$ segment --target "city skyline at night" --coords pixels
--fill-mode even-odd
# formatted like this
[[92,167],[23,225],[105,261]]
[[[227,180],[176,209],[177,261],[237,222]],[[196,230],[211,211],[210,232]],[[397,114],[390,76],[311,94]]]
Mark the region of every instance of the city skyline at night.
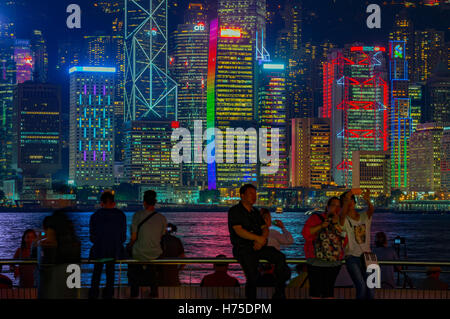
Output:
[[[40,19],[64,7],[62,3],[46,11],[20,1],[0,5],[0,92],[2,148],[0,186],[14,184],[20,193],[23,175],[13,164],[14,134],[12,113],[16,112],[14,92],[20,83],[59,83],[61,96],[60,167],[52,176],[52,182],[63,182],[77,188],[100,189],[115,187],[122,183],[139,185],[141,191],[147,187],[183,187],[196,194],[209,190],[218,190],[222,198],[237,198],[237,189],[246,181],[266,189],[327,189],[352,187],[353,154],[358,151],[359,160],[365,160],[374,152],[388,152],[391,172],[377,171],[379,175],[390,179],[390,188],[384,179],[377,187],[388,197],[396,189],[406,192],[426,192],[429,188],[409,187],[409,139],[421,124],[435,123],[444,129],[449,126],[450,57],[449,35],[442,16],[449,15],[448,3],[437,2],[412,5],[408,0],[382,4],[383,24],[380,30],[367,29],[365,9],[358,1],[346,0],[340,4],[330,0],[318,5],[308,0],[299,1],[250,0],[237,3],[229,0],[176,2],[169,0],[126,0],[114,1],[82,2],[82,29],[64,30],[49,27],[61,23],[64,27],[66,14],[44,25]],[[202,131],[209,129],[243,128],[249,145],[256,144],[248,130],[279,127],[281,135],[278,173],[267,176],[259,173],[259,166],[246,157],[246,163],[176,164],[166,156],[175,142],[170,140],[170,130],[180,127],[193,131],[195,120],[203,123]],[[95,103],[83,98],[100,99],[107,109],[105,116],[110,124],[109,146],[88,141],[80,146],[94,162],[104,157],[108,166],[104,176],[95,176],[97,183],[84,183],[76,177],[75,149],[80,149],[79,140],[71,129],[86,119],[89,138],[96,139],[101,129],[93,126],[101,110],[81,116],[71,114],[79,100],[78,93],[82,96],[81,106]],[[81,74],[92,77],[113,70],[110,81],[114,83],[105,96],[99,93],[100,82],[84,93],[73,91],[74,75]],[[321,130],[330,139],[329,145],[312,137]],[[439,155],[441,178],[446,179],[444,155]],[[205,147],[218,138],[210,132]],[[444,187],[434,187],[433,193],[446,192]],[[420,9],[430,14],[418,19]],[[346,7],[358,13],[350,18]],[[17,16],[30,16],[27,24]],[[326,154],[321,163],[316,154]],[[381,162],[382,153],[373,153]],[[144,10],[143,4],[156,10]],[[298,145],[309,139],[311,144]],[[158,135],[162,146],[157,148]]]

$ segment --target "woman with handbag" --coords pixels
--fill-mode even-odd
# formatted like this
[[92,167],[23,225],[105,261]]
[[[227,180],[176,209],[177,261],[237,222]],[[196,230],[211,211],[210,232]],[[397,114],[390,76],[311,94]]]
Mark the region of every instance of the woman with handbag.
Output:
[[[357,299],[374,299],[374,289],[369,289],[366,284],[367,274],[364,259],[367,255],[372,255],[370,252],[370,231],[374,209],[370,199],[370,192],[368,189],[363,193],[361,189],[353,189],[341,195],[341,204],[343,208],[340,217],[340,224],[347,236],[348,240],[348,244],[345,249],[345,259],[346,267],[356,289],[356,295]],[[368,211],[359,213],[355,210],[356,200],[355,195],[362,195],[368,206]]]
[[304,248],[307,261],[307,265],[309,284],[309,294],[311,298],[334,298],[334,285],[342,264],[344,237],[342,237],[342,229],[339,224],[339,212],[341,207],[339,198],[334,197],[328,200],[326,209],[324,213],[316,214],[311,215],[306,222],[302,231],[305,242]]

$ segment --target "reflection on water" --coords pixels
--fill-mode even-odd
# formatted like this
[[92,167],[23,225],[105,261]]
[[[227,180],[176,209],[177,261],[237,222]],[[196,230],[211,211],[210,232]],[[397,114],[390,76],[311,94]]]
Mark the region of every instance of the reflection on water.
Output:
[[[450,260],[450,250],[447,245],[450,240],[450,215],[420,215],[387,213],[378,215],[375,213],[372,228],[372,242],[376,232],[384,231],[391,240],[398,235],[406,238],[406,247],[402,247],[401,257],[407,252],[408,258],[423,260]],[[226,212],[188,212],[184,213],[176,212],[164,213],[169,223],[177,224],[178,230],[177,236],[183,241],[186,257],[201,257],[212,258],[221,253],[232,258],[232,249],[229,239]],[[20,246],[20,240],[23,233],[27,228],[40,229],[43,218],[51,213],[0,213],[0,259],[12,258],[16,249]],[[288,258],[303,258],[303,239],[301,231],[307,217],[302,213],[286,212],[281,215],[276,215],[276,219],[281,219],[294,238],[294,244],[281,249]],[[69,215],[74,222],[77,233],[82,243],[82,258],[87,258],[91,244],[89,240],[89,219],[92,213],[73,213]],[[193,283],[199,283],[204,274],[211,272],[210,270],[200,271],[188,271],[195,266],[188,266],[181,274],[181,281],[186,284]],[[241,283],[245,282],[244,276],[238,265],[232,265],[231,274],[237,277]],[[86,271],[82,279],[83,285],[88,285],[90,281],[90,276]],[[131,225],[133,212],[126,213],[128,225]],[[122,272],[121,283],[126,282],[126,272]],[[211,269],[213,265],[201,265],[202,267]],[[87,271],[92,266],[83,266]],[[446,274],[441,277],[448,281]]]

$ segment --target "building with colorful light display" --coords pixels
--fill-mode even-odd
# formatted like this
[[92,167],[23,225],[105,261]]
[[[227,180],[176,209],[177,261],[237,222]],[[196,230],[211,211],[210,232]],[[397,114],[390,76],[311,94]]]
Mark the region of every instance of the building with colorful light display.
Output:
[[[171,73],[173,77],[178,84],[178,119],[181,127],[186,128],[192,132],[194,131],[194,121],[201,120],[203,125],[202,132],[206,129],[207,123],[207,84],[208,62],[209,25],[205,23],[205,9],[201,4],[191,3],[185,15],[185,23],[179,25],[171,37],[171,49],[169,61]],[[207,187],[207,165],[204,161],[203,163],[183,163],[183,184],[187,185]],[[194,151],[194,141],[192,141],[191,150],[193,154]]]
[[291,187],[315,188],[320,189],[324,186],[331,184],[332,171],[330,119],[324,118],[301,118],[299,119],[292,119],[290,124],[292,145],[291,146],[290,169],[290,181]]
[[358,150],[383,151],[388,150],[388,105],[389,101],[385,55],[386,48],[375,46],[362,46],[356,45],[334,50],[328,55],[328,61],[324,64],[323,105],[321,117],[331,119],[332,145],[332,174],[334,182],[347,187],[351,186],[352,178],[351,174],[352,168],[352,152]]
[[416,130],[412,135],[409,141],[409,190],[416,192],[437,192],[441,190],[441,164],[442,148],[441,141],[443,134],[443,127],[435,123],[426,123],[424,124],[419,124]]
[[267,128],[268,153],[272,154],[272,147],[271,142],[273,129],[278,129],[279,133],[278,145],[279,149],[279,154],[278,171],[274,174],[264,174],[259,171],[258,182],[259,187],[268,188],[287,188],[289,184],[287,153],[287,120],[286,97],[286,69],[284,64],[271,63],[267,62],[263,63],[259,66],[258,87],[258,125],[259,129],[263,128]]
[[30,45],[30,41],[26,40],[16,39],[15,41],[14,58],[16,65],[17,74],[16,75],[16,80],[18,84],[27,81],[31,81],[33,74],[33,56]]
[[34,176],[54,173],[61,168],[61,93],[60,89],[57,85],[29,82],[18,84],[15,91],[14,98],[13,129],[14,134],[13,151],[13,165],[22,171],[23,175]]
[[69,70],[70,78],[70,131],[69,154],[69,182],[79,187],[86,186],[109,187],[114,184],[113,170],[114,162],[114,95],[115,91],[114,80],[116,69],[112,67],[92,67],[73,67]]
[[408,141],[413,131],[413,121],[411,114],[409,92],[409,86],[408,69],[405,51],[405,42],[401,41],[390,41],[390,113],[390,139],[391,161],[391,188],[396,189],[407,190],[408,184]]

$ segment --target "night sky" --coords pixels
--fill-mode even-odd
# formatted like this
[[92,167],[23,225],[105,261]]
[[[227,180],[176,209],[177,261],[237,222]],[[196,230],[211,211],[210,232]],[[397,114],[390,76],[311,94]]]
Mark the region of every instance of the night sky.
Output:
[[[320,42],[326,39],[341,46],[359,40],[368,43],[372,42],[381,44],[385,43],[392,26],[395,14],[401,10],[404,6],[384,5],[380,0],[303,0],[303,39],[307,41]],[[93,5],[95,0],[42,0],[38,1],[28,0],[16,0],[19,4],[17,30],[17,38],[30,38],[31,30],[36,29],[42,30],[47,41],[49,56],[49,77],[51,81],[58,81],[54,74],[58,42],[67,39],[79,39],[85,35],[91,35],[97,31],[103,31],[108,34],[111,29],[111,18]],[[445,38],[449,39],[449,33],[450,9],[421,7],[414,9],[407,9],[417,29],[434,28],[448,31]],[[285,0],[267,0],[269,10],[276,13],[273,24],[267,27],[267,38],[269,52],[273,52],[277,32],[285,26],[281,17]],[[369,3],[379,3],[382,8],[382,29],[368,29],[365,24],[367,16],[366,8]],[[82,29],[67,29],[66,24],[67,15],[66,8],[70,3],[76,3],[80,5],[82,12]],[[172,31],[177,24],[182,22],[184,9],[190,1],[185,0],[179,1],[179,10],[172,10],[169,16],[169,27]],[[0,8],[0,16],[12,14]],[[217,0],[208,0],[212,2]]]

